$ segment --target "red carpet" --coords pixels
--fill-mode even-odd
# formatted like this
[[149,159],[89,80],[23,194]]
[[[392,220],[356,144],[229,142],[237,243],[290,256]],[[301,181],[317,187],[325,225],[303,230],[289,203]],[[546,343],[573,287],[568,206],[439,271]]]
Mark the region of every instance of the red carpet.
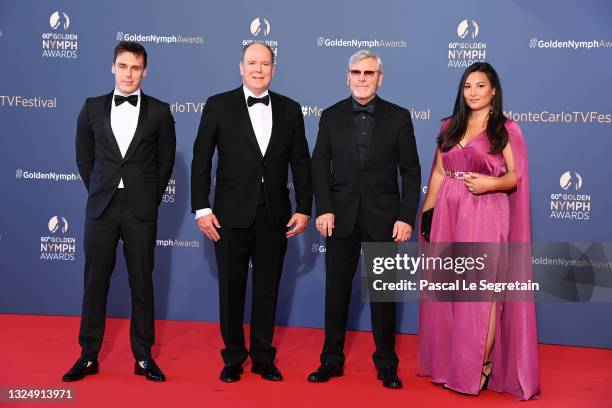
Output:
[[[24,402],[0,402],[1,406],[32,407],[54,406],[87,407],[297,407],[443,407],[447,408],[517,406],[514,396],[487,391],[478,397],[460,395],[432,384],[427,379],[416,376],[416,335],[398,335],[398,352],[400,359],[400,374],[405,386],[402,390],[385,390],[377,379],[370,356],[373,350],[373,341],[369,332],[350,332],[347,341],[347,360],[344,376],[323,384],[311,384],[306,381],[307,374],[316,368],[323,335],[322,329],[277,327],[275,342],[278,348],[277,363],[286,380],[280,383],[270,383],[251,373],[249,364],[240,382],[229,384],[218,381],[218,375],[222,365],[219,353],[221,342],[217,324],[209,323],[157,321],[157,343],[153,355],[169,379],[166,383],[152,383],[132,374],[133,362],[129,345],[129,321],[125,319],[108,319],[106,335],[100,358],[100,373],[75,383],[61,383],[61,376],[74,363],[79,353],[77,338],[79,318],[0,314],[0,388],[72,388],[75,399],[72,403]],[[522,403],[536,407],[612,407],[612,350],[540,345],[543,394],[540,400]]]

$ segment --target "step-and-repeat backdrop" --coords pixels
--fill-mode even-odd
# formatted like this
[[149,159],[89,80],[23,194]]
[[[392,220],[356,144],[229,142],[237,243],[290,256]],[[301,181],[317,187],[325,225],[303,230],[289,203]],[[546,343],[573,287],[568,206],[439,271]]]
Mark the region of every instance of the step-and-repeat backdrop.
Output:
[[[113,90],[112,53],[118,40],[140,41],[149,51],[149,74],[143,82],[143,91],[170,103],[177,127],[176,167],[161,204],[155,271],[157,318],[215,322],[218,318],[217,275],[212,245],[197,230],[190,211],[189,175],[193,143],[206,97],[238,86],[240,50],[251,41],[265,41],[276,52],[277,66],[271,89],[301,102],[310,149],[314,147],[321,110],[348,95],[346,80],[347,58],[356,50],[368,47],[381,55],[386,73],[380,96],[411,110],[423,169],[423,180],[427,180],[440,119],[451,113],[461,72],[473,61],[487,60],[497,68],[502,80],[506,115],[520,123],[526,138],[530,159],[533,239],[540,242],[611,241],[612,66],[612,5],[607,0],[573,1],[364,1],[259,1],[205,2],[194,0],[170,1],[118,1],[88,2],[23,0],[0,3],[0,183],[0,313],[79,315],[82,289],[84,207],[87,194],[76,169],[74,141],[77,116],[85,98]],[[280,292],[277,322],[282,325],[322,327],[324,309],[324,241],[312,226],[289,244]],[[541,342],[612,347],[611,303],[539,303],[538,308],[539,338]],[[126,267],[120,251],[108,301],[108,315],[127,316],[131,310]],[[356,278],[349,328],[370,329],[368,305],[361,302]],[[416,333],[418,304],[408,303],[399,306],[398,331]]]

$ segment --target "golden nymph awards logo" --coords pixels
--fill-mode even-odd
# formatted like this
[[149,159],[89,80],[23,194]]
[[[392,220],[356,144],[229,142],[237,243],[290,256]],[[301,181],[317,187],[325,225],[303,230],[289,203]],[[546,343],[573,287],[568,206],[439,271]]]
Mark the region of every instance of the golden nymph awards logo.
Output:
[[76,237],[67,236],[69,228],[69,222],[65,217],[56,215],[50,218],[47,224],[47,228],[50,235],[40,237],[40,252],[41,250],[40,260],[53,261],[75,261],[76,243]]
[[590,220],[591,200],[591,194],[580,193],[583,187],[583,178],[580,173],[573,171],[566,171],[560,176],[559,185],[563,192],[557,193],[552,193],[550,197],[550,219],[575,220],[585,221]]
[[49,18],[49,26],[54,31],[42,33],[42,56],[48,58],[76,59],[78,55],[78,34],[67,32],[71,24],[70,18],[68,12],[57,10],[52,12]]

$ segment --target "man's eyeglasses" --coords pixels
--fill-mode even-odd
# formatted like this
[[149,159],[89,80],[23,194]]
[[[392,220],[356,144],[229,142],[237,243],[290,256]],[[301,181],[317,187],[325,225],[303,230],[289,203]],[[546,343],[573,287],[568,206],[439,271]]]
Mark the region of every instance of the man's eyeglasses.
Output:
[[354,69],[353,70],[349,70],[350,75],[354,77],[359,77],[363,74],[365,78],[373,78],[376,73],[380,71],[376,70],[367,70],[363,71]]

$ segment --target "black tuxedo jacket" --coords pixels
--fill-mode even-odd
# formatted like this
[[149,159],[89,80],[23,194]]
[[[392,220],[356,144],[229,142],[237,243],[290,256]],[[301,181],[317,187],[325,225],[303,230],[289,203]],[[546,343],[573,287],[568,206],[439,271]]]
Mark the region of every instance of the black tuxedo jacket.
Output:
[[174,121],[168,104],[141,93],[140,111],[136,130],[125,156],[122,156],[111,126],[110,118],[113,93],[87,99],[78,117],[76,139],[76,156],[79,172],[88,191],[88,198],[86,208],[86,217],[92,219],[100,218],[113,196],[122,177],[128,204],[135,216],[142,220],[157,220],[157,210],[172,172],[175,158],[176,139]]
[[[312,203],[312,188],[310,170],[310,157],[304,129],[303,115],[299,104],[291,99],[269,91],[272,107],[272,129],[270,141],[265,154],[261,153],[250,119],[242,86],[237,89],[209,97],[205,105],[193,150],[191,182],[192,192],[192,211],[205,208],[212,208],[221,226],[229,228],[245,228],[251,225],[256,215],[263,178],[264,193],[268,204],[273,225],[278,228],[284,228],[291,215],[288,184],[288,170],[291,166],[296,202],[296,212],[310,216]],[[211,186],[211,170],[215,148],[218,155],[216,175],[214,208],[210,204],[209,197]]]
[[[375,106],[375,127],[365,162],[361,164],[353,122],[353,116],[351,96],[324,110],[320,119],[318,136],[312,159],[312,172],[317,214],[335,213],[335,227],[332,235],[338,238],[348,237],[354,230],[360,205],[369,235],[377,241],[390,241],[395,221],[403,221],[413,226],[419,202],[421,177],[419,161],[410,113],[405,109],[376,97]],[[398,182],[398,168],[401,175],[401,183]]]

